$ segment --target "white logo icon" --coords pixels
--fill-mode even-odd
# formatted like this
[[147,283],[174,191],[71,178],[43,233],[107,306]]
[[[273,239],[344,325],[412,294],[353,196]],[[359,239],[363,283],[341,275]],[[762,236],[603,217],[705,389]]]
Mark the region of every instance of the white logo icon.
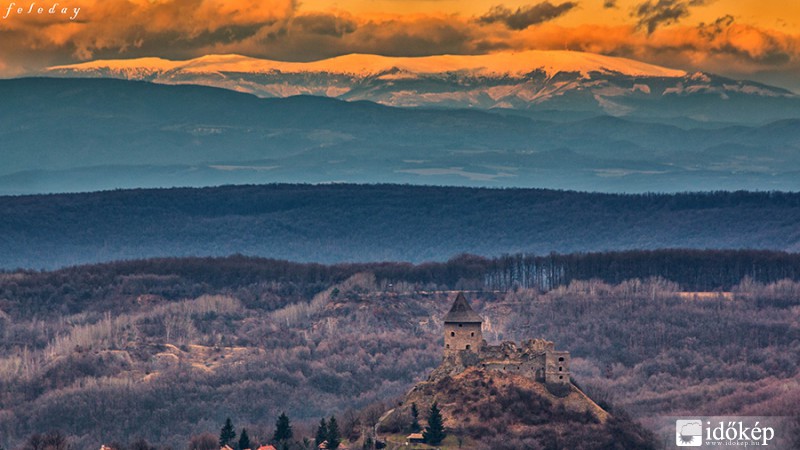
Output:
[[676,445],[682,447],[698,447],[703,445],[702,437],[702,424],[701,420],[676,420]]

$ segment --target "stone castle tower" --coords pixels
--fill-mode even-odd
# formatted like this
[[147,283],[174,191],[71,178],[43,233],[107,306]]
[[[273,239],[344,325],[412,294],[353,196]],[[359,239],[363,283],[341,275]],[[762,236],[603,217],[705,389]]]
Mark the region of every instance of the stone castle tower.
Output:
[[471,307],[465,298],[463,293],[459,293],[454,302],[450,310],[444,319],[444,327],[445,335],[444,339],[445,347],[444,352],[445,356],[451,355],[464,350],[470,351],[478,353],[483,342],[482,331],[482,319]]
[[488,345],[482,340],[482,319],[470,306],[463,294],[459,292],[450,310],[444,318],[444,358],[454,363],[463,370],[467,366],[477,366],[487,370],[517,374],[544,383],[554,395],[567,395],[570,391],[571,380],[570,375],[570,352],[556,350],[553,342],[540,339],[531,339],[518,344],[509,341],[496,345]]

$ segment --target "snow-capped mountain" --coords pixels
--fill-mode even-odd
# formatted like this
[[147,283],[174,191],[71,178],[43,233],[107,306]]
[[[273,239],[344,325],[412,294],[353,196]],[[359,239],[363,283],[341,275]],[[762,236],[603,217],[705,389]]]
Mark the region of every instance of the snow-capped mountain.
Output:
[[665,68],[628,59],[571,51],[528,51],[516,53],[501,53],[486,55],[445,55],[421,57],[390,57],[362,54],[353,54],[312,62],[284,62],[260,59],[237,55],[210,55],[186,61],[173,61],[160,58],[144,58],[125,60],[102,60],[66,66],[56,66],[49,70],[70,70],[81,71],[106,70],[110,73],[128,77],[138,77],[145,73],[176,71],[187,73],[235,72],[240,73],[298,73],[315,72],[362,77],[379,76],[397,70],[408,73],[429,74],[461,73],[477,76],[503,75],[522,76],[540,69],[551,75],[560,72],[611,72],[635,76],[656,76],[679,77],[686,74],[682,71]]
[[[735,114],[742,115],[741,119],[770,120],[770,112],[785,99],[797,100],[790,91],[753,82],[733,80],[705,73],[689,73],[623,58],[571,51],[527,51],[479,55],[447,55],[423,57],[388,57],[373,55],[354,54],[313,62],[281,62],[236,55],[210,55],[186,61],[172,61],[159,58],[146,58],[123,60],[104,60],[48,68],[43,74],[47,76],[119,78],[169,84],[197,84],[224,88],[254,94],[260,97],[286,97],[296,95],[326,96],[346,100],[366,100],[392,106],[503,109],[524,111],[553,110],[589,111],[620,116],[633,115],[651,117],[687,117],[696,120],[739,120]],[[760,118],[761,111],[742,111],[753,108],[741,104],[742,99],[770,102],[766,117]],[[694,104],[696,98],[702,98],[702,104]]]

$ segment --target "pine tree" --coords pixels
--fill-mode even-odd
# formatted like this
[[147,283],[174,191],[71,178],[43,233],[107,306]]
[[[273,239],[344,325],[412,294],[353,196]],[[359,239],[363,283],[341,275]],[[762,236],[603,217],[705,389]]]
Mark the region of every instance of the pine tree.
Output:
[[277,443],[281,442],[288,441],[293,437],[293,433],[289,418],[284,411],[279,417],[276,422],[276,428],[273,435],[273,441]]
[[437,445],[442,442],[446,435],[444,434],[443,419],[441,413],[436,402],[434,402],[430,409],[428,417],[428,425],[423,432],[423,436],[426,443],[433,445]]
[[328,434],[328,427],[326,422],[324,418],[322,418],[319,425],[316,433],[315,442],[317,446],[318,446],[327,440]]
[[410,433],[417,433],[421,431],[421,427],[418,420],[419,412],[416,403],[412,403],[411,412],[412,418],[412,422],[410,428]]
[[243,428],[241,434],[240,433],[239,445],[239,449],[241,450],[245,450],[250,449],[251,445],[249,438],[249,437],[245,428]]
[[228,417],[226,420],[225,424],[221,429],[219,441],[220,447],[231,444],[236,436],[235,430],[232,423],[231,419]]
[[335,416],[332,415],[328,423],[328,428],[327,439],[328,443],[327,448],[330,450],[337,450],[341,442],[341,438],[339,429],[336,421]]

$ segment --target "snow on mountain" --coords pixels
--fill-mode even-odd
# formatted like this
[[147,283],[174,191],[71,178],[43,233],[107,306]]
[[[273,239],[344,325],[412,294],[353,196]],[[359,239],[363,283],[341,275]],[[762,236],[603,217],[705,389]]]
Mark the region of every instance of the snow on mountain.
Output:
[[186,61],[172,61],[159,58],[144,58],[125,60],[101,60],[72,65],[50,67],[48,71],[65,71],[86,72],[107,70],[137,78],[140,73],[178,71],[186,73],[267,73],[271,72],[292,73],[325,73],[366,77],[398,71],[419,74],[465,73],[474,76],[522,76],[541,69],[550,76],[560,72],[576,72],[586,75],[592,72],[603,72],[646,77],[681,77],[686,75],[685,71],[671,69],[627,59],[573,51],[546,51],[532,50],[523,52],[510,52],[482,55],[442,55],[422,57],[391,57],[363,54],[351,54],[313,62],[284,62],[260,59],[237,55],[209,55]]
[[235,55],[209,55],[186,61],[174,61],[158,58],[146,58],[123,60],[103,60],[48,68],[43,75],[62,77],[106,77],[148,81],[167,84],[195,84],[226,88],[263,97],[284,97],[296,95],[317,95],[349,100],[368,100],[392,106],[410,107],[499,108],[525,110],[541,108],[595,111],[616,115],[627,115],[641,109],[642,101],[651,102],[667,97],[710,95],[724,100],[732,96],[795,97],[789,91],[746,81],[738,81],[703,73],[690,73],[628,59],[581,52],[532,50],[481,55],[445,55],[421,57],[388,57],[375,55],[353,54],[312,62],[282,62]]

